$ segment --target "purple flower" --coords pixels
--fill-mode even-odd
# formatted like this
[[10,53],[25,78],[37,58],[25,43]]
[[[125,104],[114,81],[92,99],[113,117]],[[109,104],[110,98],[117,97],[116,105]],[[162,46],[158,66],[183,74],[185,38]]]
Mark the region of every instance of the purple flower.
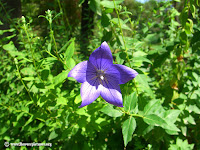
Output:
[[82,83],[80,92],[81,92],[82,103],[80,107],[82,107],[88,105],[98,98],[100,96],[109,103],[119,107],[123,107],[122,95],[121,93],[119,84],[123,84],[136,77],[138,74],[136,71],[130,68],[123,65],[115,64],[113,64],[113,59],[112,54],[108,45],[106,42],[103,42],[100,47],[95,50],[90,56],[88,61],[84,61],[78,64],[69,72],[68,77],[72,77],[76,79],[78,82]]

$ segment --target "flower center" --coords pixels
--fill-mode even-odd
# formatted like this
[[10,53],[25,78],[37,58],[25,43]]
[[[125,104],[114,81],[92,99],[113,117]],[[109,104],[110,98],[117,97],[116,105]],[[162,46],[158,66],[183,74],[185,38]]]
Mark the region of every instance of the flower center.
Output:
[[101,70],[97,70],[97,77],[102,80],[104,80],[105,73],[103,73],[105,72]]
[[102,74],[100,77],[101,80],[104,80],[104,76]]

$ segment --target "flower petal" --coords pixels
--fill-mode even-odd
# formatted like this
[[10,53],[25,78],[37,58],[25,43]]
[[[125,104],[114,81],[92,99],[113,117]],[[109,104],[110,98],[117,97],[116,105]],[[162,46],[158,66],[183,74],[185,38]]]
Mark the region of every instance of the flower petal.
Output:
[[89,61],[88,60],[86,74],[86,79],[88,83],[89,81],[90,84],[93,84],[91,83],[90,82],[91,82],[91,80],[95,79],[97,76],[97,71],[94,65]]
[[120,74],[120,80],[119,84],[123,84],[129,81],[130,80],[131,80],[137,76],[138,74],[136,71],[126,66],[118,64],[114,64],[114,65],[118,70]]
[[111,66],[107,69],[105,71],[105,76],[108,82],[109,81],[111,80],[117,84],[121,83],[120,82],[120,74],[118,70],[119,69],[115,69],[117,68],[113,65]]
[[110,80],[108,81],[104,80],[103,83],[103,85],[99,85],[99,87],[101,92],[100,94],[104,100],[105,100],[109,103],[119,107],[123,107],[122,95],[120,89],[119,85],[114,81],[116,80]]
[[98,89],[97,79],[95,80],[93,80],[93,84],[92,85],[86,81],[87,82],[84,82],[81,86],[81,94],[82,102],[80,106],[79,105],[80,109],[82,107],[90,104],[99,97],[100,93],[100,91]]
[[82,83],[86,81],[86,75],[87,65],[88,61],[84,61],[78,64],[69,72],[68,77],[72,77],[76,79],[78,82]]
[[89,58],[89,61],[99,70],[103,70],[107,68],[113,64],[113,59],[111,51],[107,43],[105,42],[103,42],[99,48],[98,48],[93,52],[92,53]]

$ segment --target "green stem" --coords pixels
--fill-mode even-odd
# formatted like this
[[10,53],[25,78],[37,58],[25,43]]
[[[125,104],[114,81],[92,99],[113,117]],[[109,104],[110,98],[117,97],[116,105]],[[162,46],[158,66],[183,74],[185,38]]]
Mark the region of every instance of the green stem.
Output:
[[14,57],[16,67],[17,69],[17,71],[19,75],[21,82],[26,90],[31,100],[32,102],[33,100],[28,89],[22,79],[20,71],[18,65],[18,60],[15,58]]
[[30,48],[33,61],[34,68],[35,68],[37,75],[40,81],[42,81],[42,79],[41,79],[39,74],[38,71],[36,64],[34,55],[34,51],[32,47],[32,43],[27,30],[26,24],[24,22],[24,29],[26,36],[27,36]]
[[[116,6],[115,1],[116,0],[113,0],[116,13],[117,13],[119,26],[121,33],[124,44],[125,51],[126,55],[129,65],[130,68],[131,66],[130,60],[128,56],[128,51],[126,46],[126,42],[124,37],[123,32],[121,25],[119,14],[119,13]],[[137,88],[135,81],[134,79],[134,85],[136,89],[137,93],[137,96],[139,94]]]
[[[59,60],[61,59],[58,53],[57,44],[55,40],[54,34],[52,28],[51,30],[50,28],[50,33],[51,37],[53,40],[55,47],[55,51],[56,55]],[[51,28],[51,26],[49,27]]]
[[54,33],[52,27],[52,23],[53,22],[49,21],[50,27],[50,34],[51,42],[53,40],[55,47],[55,51],[53,51],[57,54],[56,55],[55,57],[51,52],[47,51],[46,52],[53,57],[58,59],[58,61],[59,61],[67,67],[69,71],[69,68],[60,57],[58,53],[58,50],[55,38]]
[[131,19],[128,14],[126,15],[128,19],[131,26],[132,34],[133,38],[135,34],[134,30],[135,32],[135,27],[131,20]]
[[52,54],[50,54],[52,53],[46,50],[45,52],[49,53],[48,54],[56,59],[59,59],[57,57]]
[[66,66],[68,70],[70,70],[68,66],[67,67],[66,63],[62,62],[64,61],[60,59],[54,55],[50,52],[46,50],[45,52],[49,53],[48,54],[56,59]]
[[118,107],[122,112],[126,114],[131,116],[136,117],[144,118],[144,116],[136,114],[132,114],[123,110],[122,108]]
[[126,55],[129,65],[129,67],[131,67],[130,60],[128,56],[128,53],[125,40],[122,29],[120,20],[119,13],[116,7],[115,0],[113,0],[116,13],[117,13],[119,26],[121,33],[124,44],[125,51]]
[[[68,20],[66,12],[63,12],[60,2],[60,0],[57,0],[59,7],[59,8],[62,13],[62,18],[64,23],[65,23],[65,19],[63,18],[66,18],[67,25],[69,28],[71,32],[72,30],[72,28],[69,23],[69,20]],[[66,30],[66,25],[65,28]],[[65,14],[65,15],[64,16],[64,14]]]
[[[0,104],[2,106],[9,110],[13,110],[13,111],[21,113],[22,112],[23,112],[31,116],[32,116],[34,115],[26,111],[22,110],[17,110],[13,109],[10,107],[8,107],[2,104]],[[45,122],[45,120],[41,118],[36,117],[36,119],[41,120],[39,121]]]
[[[34,53],[32,47],[31,41],[27,30],[26,24],[24,24],[24,30],[26,35],[28,39],[28,41],[30,48],[32,56],[34,67],[36,68],[35,58],[34,57]],[[37,70],[36,69],[36,71],[37,71]]]

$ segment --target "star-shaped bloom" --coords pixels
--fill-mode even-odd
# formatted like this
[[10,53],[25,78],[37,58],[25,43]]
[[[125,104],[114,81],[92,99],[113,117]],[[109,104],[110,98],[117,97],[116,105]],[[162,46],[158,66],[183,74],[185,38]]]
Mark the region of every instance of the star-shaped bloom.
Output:
[[138,74],[136,71],[126,66],[118,64],[113,64],[113,59],[112,54],[108,45],[106,42],[103,42],[100,47],[97,48],[90,56],[88,61],[84,61],[78,64],[69,72],[68,77],[72,77],[76,79],[79,83],[82,83],[80,92],[81,92],[82,103],[80,107],[82,107],[90,104],[100,96],[106,101],[109,103],[119,107],[123,107],[122,95],[121,93],[119,84],[123,84],[136,77]]

